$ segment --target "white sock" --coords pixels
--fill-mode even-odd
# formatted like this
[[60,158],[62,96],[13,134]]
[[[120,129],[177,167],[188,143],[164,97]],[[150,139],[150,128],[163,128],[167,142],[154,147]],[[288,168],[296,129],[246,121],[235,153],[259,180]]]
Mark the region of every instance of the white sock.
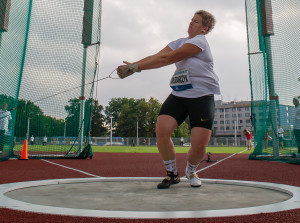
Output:
[[167,171],[173,172],[176,176],[178,174],[177,171],[176,163],[176,159],[173,160],[163,161]]
[[186,175],[189,176],[196,172],[196,170],[199,164],[195,164],[195,165],[192,164],[187,161],[186,171]]

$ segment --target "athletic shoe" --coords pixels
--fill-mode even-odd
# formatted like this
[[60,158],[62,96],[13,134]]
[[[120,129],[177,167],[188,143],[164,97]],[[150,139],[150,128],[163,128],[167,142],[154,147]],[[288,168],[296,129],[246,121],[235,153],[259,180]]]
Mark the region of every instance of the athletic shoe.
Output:
[[180,182],[180,178],[178,174],[176,176],[173,172],[167,171],[167,175],[163,181],[159,184],[157,186],[158,189],[168,189],[172,184],[176,184]]
[[200,187],[201,185],[201,181],[197,174],[196,173],[192,173],[190,176],[186,175],[187,179],[189,179],[191,187]]

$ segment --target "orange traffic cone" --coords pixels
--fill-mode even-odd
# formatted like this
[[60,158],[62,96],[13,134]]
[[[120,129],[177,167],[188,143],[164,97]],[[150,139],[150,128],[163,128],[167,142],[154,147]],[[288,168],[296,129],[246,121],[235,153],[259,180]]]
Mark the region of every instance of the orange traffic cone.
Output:
[[24,142],[22,151],[20,159],[23,160],[27,160],[28,159],[27,146],[27,139],[25,139]]

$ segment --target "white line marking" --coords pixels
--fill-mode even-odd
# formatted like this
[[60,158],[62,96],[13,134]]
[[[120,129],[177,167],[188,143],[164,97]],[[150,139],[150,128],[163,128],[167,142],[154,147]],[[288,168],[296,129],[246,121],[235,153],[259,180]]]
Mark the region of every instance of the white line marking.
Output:
[[215,165],[216,165],[221,162],[232,157],[237,154],[240,154],[246,151],[248,149],[244,149],[246,150],[241,151],[238,153],[231,154],[230,156],[223,158],[225,159],[220,160],[215,163],[208,166],[204,168],[200,169],[197,171],[195,172],[197,173],[207,169]]
[[216,165],[221,162],[232,157],[233,156],[237,154],[235,153],[233,154],[232,154],[229,156],[223,159],[216,162],[215,163],[208,166],[204,168],[200,169],[197,171],[195,172],[197,173],[209,168],[215,165]]
[[245,150],[239,152],[238,154],[240,154],[248,150],[249,149],[245,149]]
[[68,169],[78,172],[91,176],[96,177],[100,177],[101,179],[101,176],[91,174],[77,169],[72,168],[59,164],[46,160],[42,159],[41,160],[49,163],[55,165]]

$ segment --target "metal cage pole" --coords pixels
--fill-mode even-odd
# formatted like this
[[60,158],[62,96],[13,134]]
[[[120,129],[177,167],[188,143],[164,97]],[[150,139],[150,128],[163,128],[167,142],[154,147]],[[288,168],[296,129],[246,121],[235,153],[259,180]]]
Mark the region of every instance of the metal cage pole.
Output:
[[260,45],[263,52],[265,52],[266,61],[265,64],[267,72],[268,83],[269,95],[270,106],[269,107],[269,112],[271,120],[272,131],[273,141],[273,158],[275,159],[279,157],[279,144],[277,132],[278,121],[277,118],[277,108],[278,96],[275,91],[273,71],[272,49],[271,48],[271,35],[274,35],[272,16],[272,9],[271,0],[257,0],[257,7],[258,21],[259,33]]
[[89,45],[90,47],[92,40],[92,33],[93,25],[92,27],[93,19],[93,14],[94,0],[85,0],[84,2],[84,6],[83,27],[82,36],[83,52],[83,56],[82,73],[81,94],[79,98],[80,102],[80,107],[79,126],[79,130],[78,149],[78,153],[81,153],[84,141],[83,139],[84,135],[84,122],[85,100],[85,82],[86,68],[86,64],[87,50]]
[[83,143],[84,123],[85,98],[84,93],[85,95],[85,83],[86,65],[87,48],[88,47],[84,45],[83,56],[82,76],[81,91],[81,96],[79,97],[80,103],[80,107],[79,126],[79,130],[78,149],[78,153],[82,152]]

